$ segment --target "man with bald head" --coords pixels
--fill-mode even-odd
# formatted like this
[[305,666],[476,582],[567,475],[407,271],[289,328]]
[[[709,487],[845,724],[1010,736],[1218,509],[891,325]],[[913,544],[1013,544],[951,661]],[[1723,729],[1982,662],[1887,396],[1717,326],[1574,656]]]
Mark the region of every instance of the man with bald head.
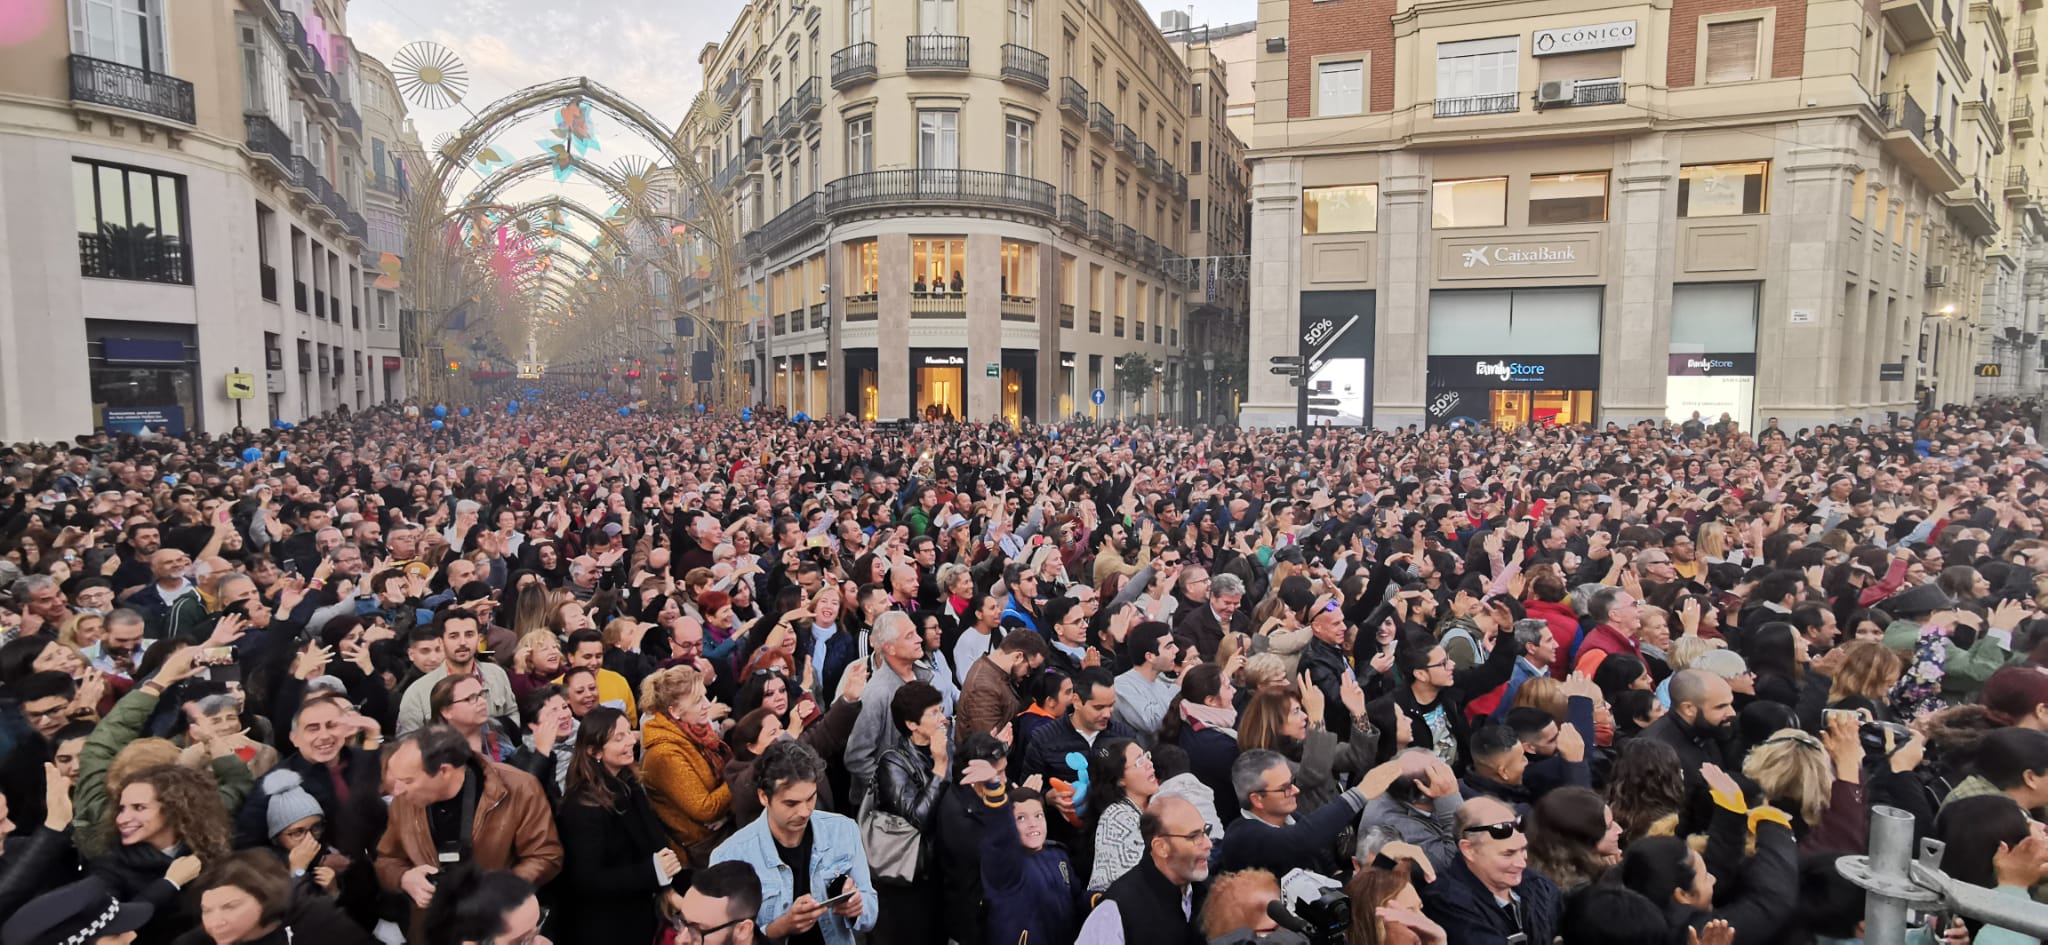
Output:
[[1729,683],[1718,674],[1689,668],[1674,674],[1670,682],[1671,710],[1642,732],[1644,737],[1664,742],[1676,750],[1690,789],[1701,781],[1701,765],[1709,763],[1724,767],[1734,767],[1729,757],[1736,730],[1736,712]]
[[1426,914],[1442,926],[1448,941],[1464,945],[1512,945],[1553,942],[1562,908],[1561,892],[1551,880],[1528,868],[1528,845],[1521,819],[1507,803],[1485,795],[1468,801],[1460,808],[1457,818],[1459,856],[1438,879],[1423,889]]
[[1128,942],[1146,942],[1161,945],[1198,945],[1206,941],[1197,925],[1206,894],[1211,843],[1203,817],[1190,802],[1174,795],[1155,798],[1141,816],[1140,829],[1147,855],[1140,862],[1111,885],[1080,931],[1076,945],[1123,945]]

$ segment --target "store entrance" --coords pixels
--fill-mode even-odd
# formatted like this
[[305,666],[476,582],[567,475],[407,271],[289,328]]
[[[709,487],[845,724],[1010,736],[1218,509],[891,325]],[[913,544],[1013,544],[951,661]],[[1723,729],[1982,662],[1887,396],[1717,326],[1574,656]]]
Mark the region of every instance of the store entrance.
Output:
[[1497,429],[1511,431],[1530,426],[1541,427],[1562,426],[1591,421],[1593,417],[1595,392],[1591,390],[1496,390],[1490,392],[1490,420]]

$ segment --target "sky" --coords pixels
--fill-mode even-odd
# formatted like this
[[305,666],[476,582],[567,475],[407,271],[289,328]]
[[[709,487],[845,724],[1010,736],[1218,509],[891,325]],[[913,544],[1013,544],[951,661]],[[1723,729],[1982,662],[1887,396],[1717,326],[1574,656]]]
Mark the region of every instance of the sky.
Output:
[[[562,0],[352,0],[347,8],[348,31],[358,48],[388,63],[400,47],[423,39],[445,45],[467,65],[470,82],[465,104],[477,109],[524,86],[567,76],[587,76],[627,96],[670,124],[677,123],[700,86],[695,57],[704,44],[720,40],[743,4],[741,0],[612,0],[601,3],[573,3]],[[1196,24],[1240,22],[1253,18],[1256,0],[1142,0],[1155,16],[1162,9],[1193,9]],[[470,115],[460,107],[431,112],[414,107],[411,115],[423,142],[431,146],[437,136],[457,130]],[[602,126],[597,130],[607,164],[628,153],[650,153],[607,136]],[[538,134],[509,134],[503,143],[521,155],[535,151]]]

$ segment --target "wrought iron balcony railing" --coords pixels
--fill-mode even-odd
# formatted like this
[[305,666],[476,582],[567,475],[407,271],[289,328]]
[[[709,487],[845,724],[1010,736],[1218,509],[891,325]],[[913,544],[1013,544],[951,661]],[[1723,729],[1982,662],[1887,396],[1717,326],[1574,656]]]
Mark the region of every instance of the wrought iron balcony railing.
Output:
[[186,80],[120,63],[75,54],[70,56],[70,89],[72,100],[138,112],[190,125],[196,122],[194,85]]

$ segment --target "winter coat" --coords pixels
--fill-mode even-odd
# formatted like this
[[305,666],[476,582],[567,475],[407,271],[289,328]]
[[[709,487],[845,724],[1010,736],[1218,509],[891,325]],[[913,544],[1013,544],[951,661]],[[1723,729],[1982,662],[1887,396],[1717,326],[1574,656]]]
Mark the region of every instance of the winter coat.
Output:
[[1071,941],[1078,930],[1081,917],[1079,902],[1080,885],[1065,850],[1051,842],[1037,851],[1023,850],[1008,798],[995,807],[978,802],[967,809],[980,828],[981,880],[988,907],[985,930],[989,945],[1007,945],[1022,941],[1055,943]]
[[[271,934],[243,942],[239,945],[376,945],[377,940],[361,925],[350,919],[332,899],[320,894],[296,894],[284,920]],[[176,939],[176,945],[214,945],[213,939],[201,928],[190,931]]]
[[[1422,889],[1426,914],[1444,928],[1448,941],[1460,945],[1506,945],[1512,929],[1489,891],[1458,855],[1447,868],[1438,867],[1439,879]],[[1530,943],[1552,943],[1558,929],[1563,899],[1554,882],[1530,869],[1514,891],[1520,901],[1522,930]]]
[[[477,760],[471,776],[481,778],[471,837],[471,860],[485,870],[510,870],[536,886],[544,885],[562,870],[563,850],[543,788],[530,775],[508,766]],[[398,796],[390,806],[390,822],[377,847],[376,872],[383,888],[399,892],[401,875],[413,867],[438,864],[438,852],[426,803],[416,792]]]
[[610,806],[598,805],[592,793],[581,785],[571,790],[559,808],[557,823],[564,853],[564,872],[556,885],[556,926],[552,933],[565,942],[597,942],[630,945],[651,942],[661,924],[656,898],[662,886],[652,858],[669,843],[667,832],[655,814],[645,789],[634,779],[612,779]]
[[653,808],[668,831],[672,848],[687,859],[686,848],[711,836],[728,823],[733,793],[722,771],[714,770],[710,761],[675,721],[660,713],[649,716],[642,729],[644,751],[640,774]]
[[42,894],[76,879],[78,871],[77,854],[65,833],[38,825],[31,829],[8,836],[4,844],[4,853],[0,853],[0,916],[13,915],[21,905]]
[[138,932],[134,940],[137,945],[166,945],[198,926],[197,912],[187,907],[188,901],[164,875],[173,860],[189,851],[180,845],[172,855],[149,845],[125,844],[90,862],[87,874],[101,880],[114,897],[124,903],[143,902],[155,908],[152,917]]

